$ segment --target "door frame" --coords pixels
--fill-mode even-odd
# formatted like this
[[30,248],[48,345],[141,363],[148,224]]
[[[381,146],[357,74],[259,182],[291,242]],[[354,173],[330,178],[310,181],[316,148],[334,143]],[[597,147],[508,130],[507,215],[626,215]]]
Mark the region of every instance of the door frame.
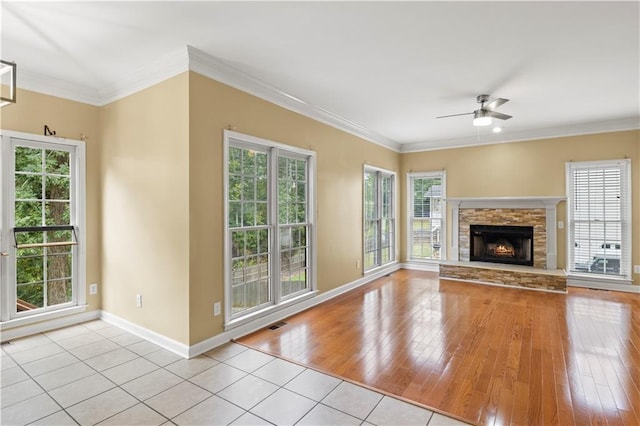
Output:
[[[2,183],[0,187],[0,199],[2,203],[2,219],[0,223],[0,251],[9,255],[0,257],[0,292],[2,299],[0,306],[0,330],[21,326],[56,318],[67,315],[86,311],[86,151],[85,142],[83,141],[4,130],[0,130],[1,145],[0,150],[0,176]],[[73,225],[75,226],[78,245],[74,248],[78,251],[74,260],[72,302],[63,304],[63,307],[40,310],[30,315],[16,315],[15,308],[15,289],[11,288],[13,284],[11,273],[15,271],[15,260],[16,252],[13,242],[12,233],[15,220],[12,216],[13,209],[6,200],[16,190],[10,186],[15,184],[14,179],[10,174],[14,172],[14,157],[13,153],[14,139],[39,144],[69,147],[73,149],[75,158],[73,166],[75,181],[73,187],[75,202],[74,210],[71,214]]]

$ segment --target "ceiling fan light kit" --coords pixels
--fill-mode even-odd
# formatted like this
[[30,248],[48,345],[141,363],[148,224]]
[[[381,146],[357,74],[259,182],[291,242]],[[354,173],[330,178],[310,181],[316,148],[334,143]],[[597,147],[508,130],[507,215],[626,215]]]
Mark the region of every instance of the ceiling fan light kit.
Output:
[[477,102],[480,103],[480,109],[468,113],[454,114],[436,117],[437,118],[445,118],[466,115],[474,115],[473,124],[475,126],[488,126],[492,124],[492,118],[503,120],[506,120],[512,118],[512,116],[496,112],[494,109],[509,101],[509,99],[499,98],[489,101],[489,95],[485,94],[477,95]]
[[476,126],[486,126],[491,125],[492,121],[491,117],[486,114],[485,111],[481,110],[475,110],[474,113],[473,125]]

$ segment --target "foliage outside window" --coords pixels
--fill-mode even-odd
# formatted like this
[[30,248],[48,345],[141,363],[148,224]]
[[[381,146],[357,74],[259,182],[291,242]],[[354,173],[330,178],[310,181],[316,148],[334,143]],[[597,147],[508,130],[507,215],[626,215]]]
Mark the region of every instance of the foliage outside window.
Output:
[[[15,167],[15,227],[42,227],[71,224],[71,195],[70,152],[20,146],[16,146],[14,151]],[[16,248],[16,285],[17,311],[21,311],[48,307],[72,301],[72,280],[73,260],[72,245],[46,246],[40,247]],[[15,241],[18,246],[69,242],[73,240],[71,230],[44,230],[24,232],[15,232]]]
[[310,153],[248,136],[228,133],[226,137],[227,146],[227,233],[229,240],[227,293],[228,297],[227,320],[236,319],[311,291],[311,234],[312,224],[310,215],[311,197],[310,179],[311,173],[311,157]]
[[394,195],[395,175],[387,171],[366,167],[364,175],[364,271],[387,264],[395,260],[395,210]]
[[569,233],[568,237],[569,249],[569,269],[574,272],[631,278],[631,183],[630,160],[613,160],[611,161],[567,163],[567,182]]
[[446,213],[444,200],[445,194],[445,171],[425,173],[412,173],[408,175],[408,185],[409,191],[408,198],[409,224],[408,222],[409,258],[413,260],[440,260],[444,259],[445,235],[444,220]]

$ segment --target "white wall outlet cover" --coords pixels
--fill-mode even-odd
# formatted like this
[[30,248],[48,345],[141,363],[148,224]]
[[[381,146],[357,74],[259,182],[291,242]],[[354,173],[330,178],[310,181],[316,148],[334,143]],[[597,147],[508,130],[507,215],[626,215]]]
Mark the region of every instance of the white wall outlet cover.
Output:
[[142,296],[141,294],[137,294],[136,297],[136,305],[137,307],[141,307],[142,305]]
[[98,290],[98,286],[95,282],[94,284],[90,284],[89,289],[89,291],[90,295],[94,295],[97,294]]
[[215,304],[214,302],[214,316],[217,316],[221,314],[221,304],[220,302],[216,302]]
[[640,274],[640,265],[634,265],[634,273],[639,274]]
[[558,227],[558,229],[563,229],[564,227],[564,222],[562,221],[558,221],[557,225]]

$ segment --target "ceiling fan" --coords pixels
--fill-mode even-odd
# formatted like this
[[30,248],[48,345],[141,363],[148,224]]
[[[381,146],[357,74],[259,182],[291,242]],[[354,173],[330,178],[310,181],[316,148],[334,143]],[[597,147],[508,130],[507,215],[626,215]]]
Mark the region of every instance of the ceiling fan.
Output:
[[438,119],[465,115],[474,115],[473,126],[487,126],[491,124],[493,118],[504,120],[512,118],[512,116],[497,112],[494,110],[499,106],[509,101],[509,99],[501,98],[497,98],[489,101],[489,95],[483,94],[477,96],[477,101],[480,105],[480,109],[468,113],[454,114],[435,117]]

